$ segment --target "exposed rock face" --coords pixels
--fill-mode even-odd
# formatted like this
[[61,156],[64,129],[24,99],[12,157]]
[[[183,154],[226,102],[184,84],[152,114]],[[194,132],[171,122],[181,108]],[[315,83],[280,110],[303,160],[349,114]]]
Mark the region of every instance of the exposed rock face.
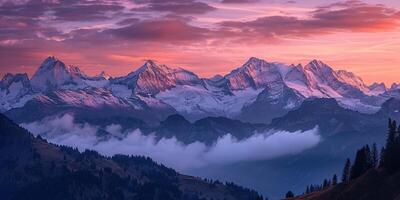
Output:
[[[85,105],[94,108],[100,108],[104,105],[121,108],[128,104],[132,109],[141,110],[148,108],[154,111],[159,110],[170,110],[169,115],[176,111],[192,121],[205,117],[214,116],[212,117],[223,116],[250,122],[269,122],[272,118],[279,117],[296,108],[306,99],[313,98],[335,98],[341,106],[361,112],[368,113],[376,112],[384,101],[391,97],[399,97],[395,84],[390,90],[386,90],[384,85],[377,84],[367,87],[359,77],[352,73],[342,70],[336,71],[321,61],[313,60],[303,67],[302,65],[288,65],[264,60],[252,57],[242,66],[223,76],[216,76],[210,79],[200,78],[192,72],[181,68],[173,69],[151,60],[145,62],[141,67],[125,76],[115,78],[111,78],[104,72],[97,76],[89,76],[82,72],[78,67],[68,66],[61,61],[54,57],[48,57],[40,66],[30,81],[26,75],[6,75],[0,85],[2,101],[0,107],[3,112],[11,109],[24,107],[27,102],[47,99],[73,107]],[[58,94],[57,101],[47,94]],[[266,115],[267,110],[274,110]],[[66,99],[59,102],[60,98]]]

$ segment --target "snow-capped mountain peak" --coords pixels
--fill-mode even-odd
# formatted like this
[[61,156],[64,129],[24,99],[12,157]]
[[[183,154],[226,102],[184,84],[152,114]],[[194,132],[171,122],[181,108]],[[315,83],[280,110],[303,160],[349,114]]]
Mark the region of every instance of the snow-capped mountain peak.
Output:
[[212,82],[217,82],[222,80],[223,79],[225,78],[221,75],[219,74],[216,75],[208,79],[209,80],[214,81]]
[[232,71],[224,77],[228,80],[229,87],[233,90],[242,90],[248,88],[259,89],[257,88],[263,87],[272,82],[283,81],[280,66],[276,64],[267,62],[267,61],[253,57],[251,57],[244,65]]
[[303,68],[317,76],[315,77],[322,81],[326,81],[326,79],[332,77],[334,70],[329,66],[323,62],[315,59],[311,61]]
[[[276,62],[271,62],[253,57],[249,58],[243,65],[223,76],[219,76],[209,79],[201,79],[194,73],[182,68],[172,68],[148,59],[144,64],[125,76],[111,78],[104,72],[97,76],[88,76],[75,66],[68,66],[55,57],[47,57],[40,66],[29,83],[27,75],[6,75],[0,85],[1,109],[5,110],[23,106],[25,102],[39,95],[45,97],[51,94],[61,94],[62,102],[76,106],[76,102],[80,102],[87,107],[89,101],[100,107],[108,101],[121,102],[130,101],[134,99],[142,99],[139,107],[156,109],[170,107],[192,119],[208,116],[222,116],[237,117],[245,120],[246,116],[263,116],[265,112],[273,108],[275,113],[283,114],[296,107],[306,98],[334,98],[344,107],[360,111],[366,111],[370,112],[379,107],[379,102],[386,97],[383,93],[386,89],[385,85],[377,84],[369,87],[365,85],[361,78],[350,72],[342,70],[335,70],[320,60],[312,60],[306,65],[289,65]],[[69,96],[75,96],[71,101],[67,101]],[[400,88],[400,85],[393,85],[392,88]],[[92,91],[99,91],[95,95]],[[276,117],[272,113],[270,117]]]
[[2,79],[0,82],[0,88],[3,89],[8,88],[14,83],[20,82],[21,83],[23,87],[28,88],[30,87],[30,82],[27,74],[26,73],[20,74],[15,74],[7,73]]
[[57,59],[57,58],[53,56],[50,56],[48,57],[43,61],[38,70],[39,71],[44,71],[49,70],[55,66],[55,63],[60,63],[64,64],[62,62]]
[[16,107],[22,106],[26,103],[25,102],[32,98],[31,91],[31,87],[30,82],[26,73],[22,74],[15,74],[7,73],[0,82],[0,111],[11,109],[11,108]]
[[57,89],[61,87],[77,86],[84,85],[84,81],[82,81],[88,77],[77,67],[73,66],[66,66],[63,62],[52,56],[44,60],[44,61],[40,66],[33,76],[32,75],[31,83],[34,89],[40,91],[45,91]]
[[174,69],[170,68],[165,65],[161,65],[156,62],[152,60],[147,60],[141,67],[125,76],[113,79],[112,78],[112,83],[115,84],[126,85],[129,89],[133,89],[134,94],[149,95],[153,95],[158,93],[172,88],[178,85],[187,85],[202,84],[201,79],[194,73],[184,69],[180,68]]
[[317,59],[314,59],[310,61],[307,66],[322,67],[327,67],[331,68],[329,66],[322,61]]
[[250,57],[247,62],[242,66],[245,67],[252,64],[255,65],[260,64],[258,63],[266,62],[265,60],[258,58],[254,57]]
[[368,87],[370,91],[370,93],[372,93],[373,95],[377,95],[385,93],[388,89],[384,83],[376,83],[376,82],[372,84]]
[[294,84],[298,84],[307,87],[309,86],[309,82],[305,73],[304,68],[301,64],[297,64],[299,65],[291,65],[284,78],[285,82],[289,82]]
[[99,74],[91,78],[95,79],[100,80],[98,79],[108,80],[112,77],[104,71],[101,71]]
[[119,77],[111,80],[113,84],[125,85],[130,89],[132,89],[134,93],[139,93],[145,95],[151,95],[170,88],[174,86],[170,79],[170,73],[171,69],[164,65],[158,65],[155,61],[151,60],[147,60],[143,65],[136,70],[130,73],[126,76]]
[[365,93],[368,93],[369,89],[367,85],[364,83],[362,79],[354,74],[354,73],[343,70],[339,70],[338,69],[337,74],[339,78],[342,81],[359,89]]
[[168,71],[171,69],[167,67],[168,66],[162,64],[158,64],[156,61],[152,60],[147,60],[142,66],[135,71],[137,75],[138,74],[143,73],[147,71],[147,72],[156,73],[163,73],[164,71]]
[[390,88],[390,90],[395,90],[400,89],[400,84],[396,83],[393,83]]
[[[356,76],[354,73],[343,70],[336,70],[338,71],[333,70],[330,66],[319,60],[312,60],[311,62],[304,67],[304,69],[312,74],[318,84],[335,84],[335,82],[339,82],[343,84],[349,85],[354,87],[365,93],[368,93],[369,89],[360,77]],[[334,87],[335,87],[340,85],[330,85]]]
[[318,60],[314,60],[307,64],[304,68],[307,74],[310,84],[314,91],[318,91],[320,95],[316,95],[316,97],[341,98],[361,98],[359,97],[364,96],[368,89],[363,82],[363,81],[353,74],[345,71],[337,71],[333,70],[330,66]]

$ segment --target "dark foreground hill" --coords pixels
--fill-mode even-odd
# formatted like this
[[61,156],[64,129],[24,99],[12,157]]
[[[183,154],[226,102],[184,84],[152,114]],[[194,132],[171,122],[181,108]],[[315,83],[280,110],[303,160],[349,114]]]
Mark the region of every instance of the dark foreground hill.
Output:
[[395,120],[389,119],[388,123],[386,143],[379,154],[375,143],[371,147],[367,144],[358,150],[354,160],[347,159],[343,169],[342,180],[341,184],[337,184],[337,175],[333,176],[332,181],[325,179],[322,185],[315,185],[307,186],[306,192],[302,195],[295,198],[292,192],[287,192],[286,197],[293,197],[290,199],[303,200],[377,200],[400,200],[400,128]]
[[334,187],[325,190],[304,195],[291,199],[295,200],[379,200],[396,200],[400,199],[400,172],[393,174],[388,174],[385,170],[381,170],[372,169],[360,177],[348,183],[342,183]]
[[82,153],[72,148],[50,144],[40,138],[36,138],[27,131],[0,114],[0,196],[2,200],[15,199],[103,199],[141,199],[145,200],[154,199],[170,200],[197,199],[250,199],[262,199],[257,192],[229,183],[224,184],[217,181],[207,181],[194,177],[182,175],[167,167],[157,164],[148,158],[118,155],[111,157],[104,157],[93,151],[86,151]]

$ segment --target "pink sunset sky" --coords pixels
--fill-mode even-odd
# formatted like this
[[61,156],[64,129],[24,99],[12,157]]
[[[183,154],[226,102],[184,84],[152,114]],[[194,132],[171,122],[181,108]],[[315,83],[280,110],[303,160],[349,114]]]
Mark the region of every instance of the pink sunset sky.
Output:
[[139,0],[114,1],[110,0],[34,0],[30,1],[22,0],[5,1],[0,0],[0,75],[7,73],[27,72],[30,76],[47,56],[54,55],[66,63],[78,66],[88,74],[93,75],[105,71],[114,76],[124,75],[136,69],[147,59],[152,59],[172,67],[183,67],[205,77],[217,74],[224,74],[241,65],[250,57],[256,57],[271,61],[306,64],[313,59],[319,59],[335,68],[351,71],[363,78],[366,83],[383,82],[389,85],[394,82],[400,82],[400,0],[351,0],[347,1],[327,0]]

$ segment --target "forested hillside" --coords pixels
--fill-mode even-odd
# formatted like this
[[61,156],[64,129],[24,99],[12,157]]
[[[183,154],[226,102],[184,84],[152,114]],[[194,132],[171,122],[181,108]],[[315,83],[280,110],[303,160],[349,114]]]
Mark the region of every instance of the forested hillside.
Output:
[[338,178],[334,174],[332,179],[325,179],[322,184],[311,185],[306,187],[306,191],[301,195],[295,197],[293,193],[290,190],[286,195],[286,199],[307,200],[373,200],[378,199],[385,200],[400,199],[400,126],[398,126],[395,120],[389,119],[388,126],[388,131],[386,143],[379,153],[375,144],[371,146],[366,145],[357,151],[356,156],[352,163],[350,159],[346,160],[343,170],[342,178],[340,183],[338,183]]
[[93,151],[86,151],[82,153],[72,148],[50,144],[40,137],[34,137],[27,131],[0,114],[0,195],[2,200],[15,199],[115,199],[141,199],[145,200],[154,199],[170,200],[181,199],[244,199],[253,200],[264,199],[257,192],[243,188],[232,183],[222,183],[218,181],[203,180],[199,178],[182,175],[171,169],[154,162],[149,158],[136,156],[128,156],[118,155],[111,157],[104,157]]

